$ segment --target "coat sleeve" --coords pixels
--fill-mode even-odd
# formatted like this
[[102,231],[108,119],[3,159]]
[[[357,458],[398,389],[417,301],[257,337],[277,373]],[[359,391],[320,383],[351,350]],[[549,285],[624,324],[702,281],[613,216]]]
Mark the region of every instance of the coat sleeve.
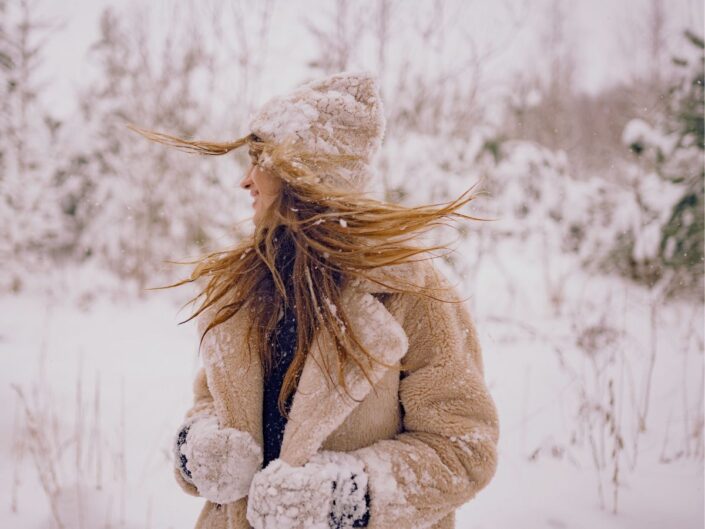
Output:
[[[382,440],[351,452],[363,460],[367,474],[370,499],[370,515],[368,529],[396,529],[400,527],[429,527],[471,499],[490,482],[496,472],[499,425],[496,407],[485,383],[482,355],[474,324],[464,303],[449,303],[421,297],[411,302],[402,325],[409,338],[409,348],[402,362],[399,396],[403,412],[403,430],[392,439]],[[428,273],[427,284],[450,287],[433,295],[438,298],[458,300],[457,292],[434,267]]]
[[[213,397],[208,386],[205,369],[201,366],[197,372],[193,382],[193,404],[186,412],[180,430],[186,425],[189,424],[199,416],[210,414],[215,415],[215,411]],[[200,496],[196,486],[191,483],[184,478],[179,467],[179,462],[174,460],[174,472],[177,483],[185,492],[193,496]],[[207,309],[201,314],[197,320],[198,336],[199,340],[202,333],[205,329],[207,323],[206,319],[209,312]]]

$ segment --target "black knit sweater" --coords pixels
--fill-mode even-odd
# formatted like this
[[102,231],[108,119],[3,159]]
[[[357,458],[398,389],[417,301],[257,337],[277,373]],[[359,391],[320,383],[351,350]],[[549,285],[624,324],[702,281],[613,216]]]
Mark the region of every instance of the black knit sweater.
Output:
[[[293,359],[297,343],[295,309],[293,305],[287,304],[284,308],[270,339],[273,353],[272,368],[264,379],[262,416],[264,445],[263,450],[263,468],[267,466],[269,462],[279,457],[286,420],[279,411],[278,400],[283,383],[284,377]],[[293,300],[293,285],[292,280],[295,254],[292,240],[280,233],[275,236],[275,240],[279,246],[275,265],[284,282],[288,300]],[[293,392],[287,400],[286,405],[287,412],[289,412],[293,398]]]
[[[278,405],[278,399],[283,383],[284,377],[293,359],[296,346],[296,318],[293,308],[287,308],[277,324],[274,334],[271,339],[273,346],[272,370],[264,380],[263,397],[263,435],[264,439],[263,462],[263,468],[267,466],[269,462],[279,457],[283,436],[284,429],[286,425],[286,419],[280,412]],[[293,400],[293,392],[286,401],[286,410],[289,411]]]

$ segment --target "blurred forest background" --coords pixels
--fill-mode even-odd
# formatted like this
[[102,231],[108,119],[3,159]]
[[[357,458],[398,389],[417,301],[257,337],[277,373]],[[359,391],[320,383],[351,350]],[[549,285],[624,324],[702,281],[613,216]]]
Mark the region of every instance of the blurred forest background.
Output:
[[[197,503],[171,508],[178,493],[168,479],[171,434],[188,402],[197,338],[178,331],[167,313],[194,295],[189,291],[163,293],[144,290],[189,276],[190,267],[168,264],[227,246],[251,228],[249,199],[237,185],[247,167],[246,152],[215,158],[197,157],[148,142],[124,127],[129,123],[190,138],[224,140],[242,136],[248,116],[269,96],[292,90],[298,83],[341,70],[367,69],[379,73],[388,125],[377,167],[382,177],[377,196],[411,205],[451,201],[475,182],[482,191],[469,213],[493,220],[437,230],[437,242],[454,240],[456,251],[443,259],[446,272],[463,286],[483,339],[488,379],[502,411],[502,466],[494,483],[464,509],[459,527],[581,527],[570,513],[578,512],[588,527],[659,527],[676,515],[677,527],[702,527],[703,400],[704,202],[703,3],[650,0],[624,2],[623,17],[599,15],[605,2],[387,0],[279,2],[104,2],[94,20],[69,27],[96,35],[86,49],[67,45],[66,18],[49,0],[0,0],[0,345],[5,368],[0,393],[9,403],[0,425],[6,444],[1,507],[23,527],[93,527],[86,516],[110,527],[184,527],[182,516],[196,517]],[[85,63],[85,69],[57,99],[65,56]],[[530,494],[509,482],[523,476],[542,476]],[[158,425],[135,409],[137,393],[160,418]],[[518,493],[525,496],[511,513],[500,506]],[[28,505],[38,494],[47,499],[45,512]],[[595,64],[610,72],[608,80],[593,79]],[[168,380],[159,398],[155,381]],[[626,518],[601,518],[608,511]]]

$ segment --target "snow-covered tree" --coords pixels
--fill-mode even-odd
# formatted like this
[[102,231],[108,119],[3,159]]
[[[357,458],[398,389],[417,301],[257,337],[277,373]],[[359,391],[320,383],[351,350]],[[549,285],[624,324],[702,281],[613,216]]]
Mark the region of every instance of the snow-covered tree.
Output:
[[46,87],[42,78],[42,58],[52,26],[37,15],[37,3],[30,0],[0,0],[0,259],[3,269],[0,288],[17,290],[22,287],[24,273],[45,270],[65,244],[61,210],[59,205],[60,187],[54,179],[58,156],[56,139],[59,132],[59,124],[44,107],[42,95]]
[[[183,19],[174,20],[163,42],[151,36],[146,14],[139,12],[132,22],[126,21],[112,9],[105,9],[100,20],[100,39],[91,47],[91,57],[99,66],[100,76],[82,92],[80,108],[86,148],[73,156],[67,168],[75,182],[75,193],[69,198],[78,238],[78,248],[82,257],[95,258],[122,277],[136,279],[140,287],[153,286],[175,271],[163,269],[164,259],[193,259],[201,247],[214,236],[214,229],[232,221],[232,210],[228,209],[236,190],[215,174],[213,163],[148,141],[128,129],[127,123],[189,137],[197,136],[210,121],[209,101],[198,92],[199,83],[207,82],[206,66],[210,61],[200,46],[196,28]],[[184,271],[178,270],[179,277],[183,277]]]

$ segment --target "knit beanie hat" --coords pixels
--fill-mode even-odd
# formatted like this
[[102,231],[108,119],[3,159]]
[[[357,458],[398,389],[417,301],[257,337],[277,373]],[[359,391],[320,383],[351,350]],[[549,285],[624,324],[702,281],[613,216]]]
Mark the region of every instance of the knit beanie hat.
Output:
[[[289,141],[301,149],[316,153],[349,154],[360,156],[359,161],[341,163],[336,171],[327,171],[319,176],[324,183],[333,187],[360,192],[367,191],[373,175],[372,162],[381,145],[385,133],[386,122],[377,79],[370,71],[345,71],[302,84],[289,94],[274,97],[265,102],[249,119],[248,130],[264,140],[276,144]],[[260,162],[265,169],[269,160],[265,159]]]

